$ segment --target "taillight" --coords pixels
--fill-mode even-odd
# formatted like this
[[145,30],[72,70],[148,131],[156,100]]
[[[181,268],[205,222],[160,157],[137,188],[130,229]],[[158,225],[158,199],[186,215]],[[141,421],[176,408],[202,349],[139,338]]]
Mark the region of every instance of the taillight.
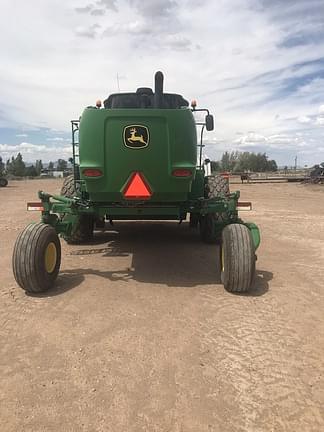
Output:
[[238,202],[236,208],[236,209],[240,211],[244,211],[244,210],[248,211],[252,210],[252,203],[250,202]]
[[192,175],[192,171],[188,169],[176,169],[172,171],[172,175],[176,177],[190,177]]
[[44,211],[44,208],[42,202],[28,202],[27,205],[27,210],[30,211]]
[[84,176],[89,177],[99,177],[103,175],[102,171],[99,169],[95,169],[87,168],[89,169],[84,169],[82,172]]

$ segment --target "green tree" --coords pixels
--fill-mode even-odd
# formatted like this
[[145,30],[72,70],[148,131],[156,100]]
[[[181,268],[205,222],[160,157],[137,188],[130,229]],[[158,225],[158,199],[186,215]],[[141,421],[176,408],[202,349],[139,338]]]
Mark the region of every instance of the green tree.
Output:
[[12,174],[13,174],[14,159],[13,155],[10,161],[10,159],[7,160],[6,165],[6,169],[7,173]]
[[32,165],[28,167],[26,167],[25,171],[25,175],[31,177],[35,177],[39,175],[38,172],[37,168],[33,165]]
[[278,171],[278,167],[276,162],[275,160],[271,160],[269,161],[268,162],[268,171],[270,171],[274,172]]
[[233,170],[235,172],[243,172],[251,170],[251,153],[248,152],[238,153],[236,160]]
[[5,168],[5,163],[4,165],[1,155],[0,158],[0,176],[4,174]]
[[258,171],[264,172],[268,170],[268,159],[266,154],[264,152],[263,154],[259,153],[258,154],[258,159],[259,167]]
[[211,171],[213,172],[217,172],[221,171],[221,163],[218,161],[211,161]]
[[13,175],[16,176],[24,176],[25,174],[25,164],[22,157],[21,153],[18,153],[18,154],[15,159],[12,155],[11,161],[9,160],[8,160],[6,165],[7,171],[8,173]]
[[15,158],[14,167],[14,174],[17,176],[24,176],[25,172],[25,164],[23,161],[23,159],[21,153],[18,153],[17,157]]
[[226,151],[226,152],[223,153],[221,160],[221,169],[225,171],[233,171],[234,168],[236,163],[237,163],[239,152],[232,152],[230,153]]
[[221,160],[221,169],[225,171],[226,171],[230,169],[230,153],[226,151],[226,152],[223,153]]
[[54,168],[54,164],[51,160],[48,165],[48,170],[53,170]]
[[43,168],[42,160],[36,160],[36,164],[34,168],[35,168],[37,174],[35,175],[38,176],[39,176]]
[[224,152],[221,159],[221,169],[230,171],[238,173],[243,172],[249,171],[254,172],[277,171],[277,165],[275,160],[269,160],[267,154],[265,153],[241,152],[235,151],[237,152]]
[[250,168],[249,166],[250,171],[255,172],[259,171],[258,170],[258,155],[254,153],[251,153],[250,156]]
[[66,161],[62,159],[58,159],[57,166],[57,170],[59,171],[63,171],[67,169],[67,161]]

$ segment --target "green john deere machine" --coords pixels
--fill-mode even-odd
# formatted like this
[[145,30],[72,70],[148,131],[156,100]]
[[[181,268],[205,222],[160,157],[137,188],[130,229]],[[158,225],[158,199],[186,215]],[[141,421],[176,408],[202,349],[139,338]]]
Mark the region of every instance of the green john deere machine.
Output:
[[[85,109],[80,120],[72,120],[73,174],[65,179],[60,196],[52,195],[39,191],[40,202],[28,203],[28,210],[41,210],[41,222],[28,225],[16,240],[13,255],[13,268],[15,279],[22,289],[30,293],[40,293],[54,286],[60,268],[61,256],[60,236],[69,243],[80,243],[91,241],[95,228],[104,228],[106,221],[127,220],[169,220],[184,221],[189,214],[189,227],[199,229],[202,241],[209,243],[219,243],[220,247],[211,250],[220,261],[221,279],[224,286],[229,292],[246,292],[251,288],[255,271],[256,251],[260,242],[259,228],[253,223],[243,222],[238,215],[239,207],[250,203],[239,203],[239,191],[230,194],[228,177],[206,175],[202,160],[203,132],[213,130],[213,118],[207,109],[197,109],[194,103],[190,106],[181,95],[163,93],[163,74],[159,71],[155,75],[155,89],[140,88],[134,93],[111,94],[104,102],[104,108],[99,104]],[[204,120],[196,123],[195,118],[197,111]],[[197,143],[197,124],[201,132]]]

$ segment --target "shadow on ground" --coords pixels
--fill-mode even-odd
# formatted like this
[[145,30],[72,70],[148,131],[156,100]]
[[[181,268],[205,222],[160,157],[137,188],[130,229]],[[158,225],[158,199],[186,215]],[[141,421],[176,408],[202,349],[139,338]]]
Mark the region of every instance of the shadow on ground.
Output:
[[[160,284],[172,287],[195,287],[201,285],[220,284],[220,271],[219,246],[202,243],[196,230],[190,230],[187,223],[179,224],[172,222],[139,222],[133,223],[121,222],[109,231],[102,233],[96,233],[94,240],[88,245],[71,247],[70,255],[89,257],[93,266],[61,271],[55,288],[45,294],[48,296],[54,296],[65,292],[81,284],[87,275],[95,275],[113,281],[130,281],[134,280],[141,283]],[[272,278],[272,273],[264,271],[257,271],[254,285],[252,291],[243,295],[260,296],[266,293],[270,287],[268,283]],[[111,269],[110,258],[127,257],[132,256],[131,265],[121,270],[119,265],[117,270]],[[98,254],[98,260],[94,261],[90,257]]]
[[271,281],[273,277],[273,273],[271,272],[260,270],[257,269],[256,272],[255,279],[252,287],[249,292],[245,293],[236,293],[236,295],[245,296],[249,296],[256,297],[261,296],[268,292],[269,288],[269,283],[267,282]]
[[0,190],[5,190],[18,188],[18,186],[10,184],[10,181],[7,186],[3,187],[0,187]]

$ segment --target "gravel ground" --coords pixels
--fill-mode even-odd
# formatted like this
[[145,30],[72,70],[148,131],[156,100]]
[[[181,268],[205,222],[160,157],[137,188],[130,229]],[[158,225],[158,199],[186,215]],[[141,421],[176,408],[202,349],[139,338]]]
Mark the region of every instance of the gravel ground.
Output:
[[15,284],[11,267],[13,245],[18,234],[28,222],[38,220],[39,213],[26,213],[26,201],[35,201],[38,188],[57,193],[61,185],[59,180],[9,182],[9,187],[0,189],[1,207],[0,234],[0,430],[4,432],[72,431],[227,432],[258,432],[271,431],[318,432],[324,430],[324,265],[324,187],[295,184],[239,184],[243,200],[253,200],[254,210],[241,216],[255,222],[261,227],[262,243],[258,252],[257,272],[254,290],[248,295],[227,294],[220,283],[216,246],[202,244],[197,233],[189,230],[187,222],[181,225],[169,222],[120,222],[104,233],[98,233],[91,245],[69,246],[62,241],[63,255],[61,271],[55,288],[42,296],[28,296]]

